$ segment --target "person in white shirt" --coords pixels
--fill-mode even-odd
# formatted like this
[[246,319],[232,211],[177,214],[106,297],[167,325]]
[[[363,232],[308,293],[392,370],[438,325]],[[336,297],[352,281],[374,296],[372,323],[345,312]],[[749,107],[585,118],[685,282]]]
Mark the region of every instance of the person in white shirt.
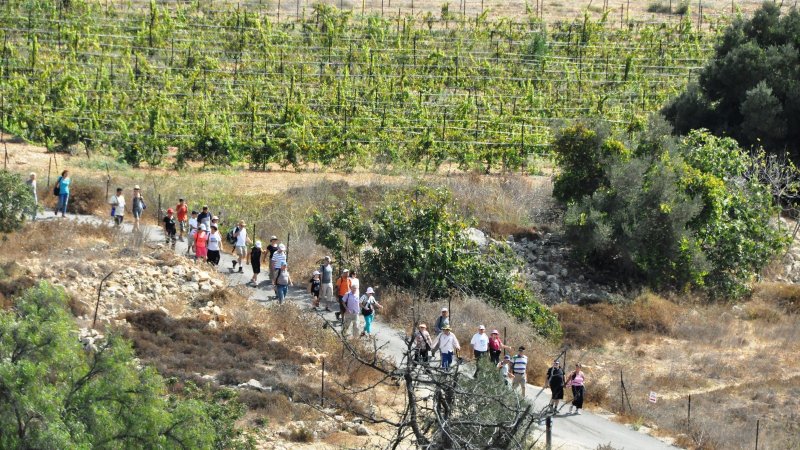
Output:
[[351,270],[349,274],[351,288],[355,287],[355,291],[356,295],[360,298],[360,280],[357,278],[355,270]]
[[223,249],[222,237],[218,230],[217,225],[212,223],[208,241],[208,248],[207,261],[211,264],[215,266],[219,264],[220,258],[220,253]]
[[460,346],[458,340],[455,335],[451,333],[451,327],[447,325],[442,328],[442,333],[437,338],[431,353],[434,353],[438,349],[441,354],[441,368],[448,371],[451,364],[452,364],[454,352],[460,351]]
[[112,209],[112,215],[114,220],[115,226],[119,227],[122,223],[124,218],[125,208],[125,199],[123,193],[123,189],[119,187],[116,190],[116,194],[112,197],[111,201]]
[[511,358],[509,355],[505,355],[503,360],[502,360],[496,365],[500,371],[502,377],[507,386],[510,386],[512,377],[511,370]]
[[191,211],[191,217],[188,221],[189,230],[188,235],[187,255],[193,254],[194,241],[194,237],[198,229],[199,225],[197,217],[198,217],[198,211]]
[[[252,241],[247,237],[246,223],[241,219],[238,225],[238,231],[234,235],[236,239],[234,251],[234,255],[238,257],[239,273],[243,273],[243,269],[242,265],[246,255],[247,255],[247,245]],[[233,265],[235,269],[237,261],[233,260]]]
[[29,178],[26,182],[33,196],[33,205],[31,209],[31,220],[35,222],[38,209],[38,198],[36,178],[36,173],[29,173]]
[[473,349],[473,351],[476,362],[482,358],[488,351],[489,339],[485,332],[485,325],[480,325],[477,333],[473,335],[470,343]]

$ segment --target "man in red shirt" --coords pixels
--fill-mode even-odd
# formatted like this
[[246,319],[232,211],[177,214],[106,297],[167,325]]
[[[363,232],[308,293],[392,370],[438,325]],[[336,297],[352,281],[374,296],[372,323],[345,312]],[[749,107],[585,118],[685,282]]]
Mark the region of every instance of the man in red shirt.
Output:
[[179,225],[179,240],[184,242],[184,234],[187,230],[188,216],[188,207],[184,199],[180,197],[179,203],[176,207],[176,212],[177,218]]

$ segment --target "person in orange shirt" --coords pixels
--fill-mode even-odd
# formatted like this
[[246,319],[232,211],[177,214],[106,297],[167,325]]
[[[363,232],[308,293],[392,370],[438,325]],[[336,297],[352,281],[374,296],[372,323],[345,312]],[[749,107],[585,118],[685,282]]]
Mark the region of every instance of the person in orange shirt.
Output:
[[345,306],[343,302],[344,297],[350,292],[351,288],[351,281],[349,277],[349,269],[344,269],[340,277],[336,282],[337,292],[337,296],[340,309],[336,314],[336,319],[340,321],[343,320],[343,315],[345,310]]
[[187,230],[188,218],[188,206],[183,198],[179,198],[179,203],[176,207],[176,214],[179,225],[179,239],[182,243],[184,240],[184,234]]

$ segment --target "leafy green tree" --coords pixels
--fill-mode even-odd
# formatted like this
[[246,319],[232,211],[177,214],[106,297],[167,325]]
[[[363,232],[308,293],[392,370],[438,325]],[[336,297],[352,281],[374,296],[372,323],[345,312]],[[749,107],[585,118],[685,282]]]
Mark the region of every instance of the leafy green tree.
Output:
[[[18,298],[13,309],[0,312],[0,448],[207,448],[220,448],[237,445],[237,441],[228,434],[221,434],[222,442],[218,438],[212,406],[204,399],[168,397],[161,377],[151,368],[137,366],[131,346],[119,336],[111,336],[94,351],[84,352],[74,333],[74,326],[65,308],[65,294],[57,288],[42,282]],[[234,414],[224,419],[230,423],[241,415]]]
[[0,190],[3,194],[0,197],[0,232],[4,233],[8,233],[19,229],[34,206],[34,198],[32,193],[26,184],[18,175],[8,171],[0,171]]
[[447,190],[418,187],[413,190],[398,193],[381,204],[373,214],[369,214],[359,205],[352,201],[330,214],[315,213],[310,220],[309,227],[319,244],[326,246],[342,261],[348,264],[360,263],[360,270],[364,276],[379,282],[400,287],[418,289],[435,298],[446,297],[453,288],[474,294],[502,307],[519,318],[531,321],[544,335],[558,335],[559,327],[554,315],[534,298],[517,273],[521,263],[510,248],[506,244],[493,243],[483,250],[468,238],[465,231],[471,224],[451,210],[452,198]]
[[563,202],[575,201],[593,192],[606,181],[605,167],[609,159],[625,155],[627,151],[622,144],[608,136],[608,130],[601,128],[591,128],[585,124],[579,123],[561,131],[553,143],[552,147],[560,172],[556,175],[553,188],[553,194],[555,198]]
[[597,266],[618,268],[621,276],[638,278],[657,288],[703,288],[714,294],[730,297],[739,297],[746,293],[748,284],[788,243],[787,235],[770,224],[777,211],[770,188],[749,172],[752,167],[762,164],[759,158],[743,151],[733,139],[716,137],[705,131],[694,131],[675,145],[668,141],[642,140],[634,158],[628,160],[618,159],[609,163],[605,169],[608,181],[594,192],[568,208],[565,218],[567,235],[580,257]]
[[702,71],[698,83],[690,85],[687,90],[664,108],[662,112],[675,127],[676,132],[686,134],[690,129],[707,128],[717,135],[733,137],[746,147],[763,145],[770,152],[779,153],[789,150],[797,160],[800,155],[800,11],[794,8],[789,13],[781,15],[780,7],[775,2],[765,2],[749,21],[739,16],[728,28],[716,48],[715,55]]

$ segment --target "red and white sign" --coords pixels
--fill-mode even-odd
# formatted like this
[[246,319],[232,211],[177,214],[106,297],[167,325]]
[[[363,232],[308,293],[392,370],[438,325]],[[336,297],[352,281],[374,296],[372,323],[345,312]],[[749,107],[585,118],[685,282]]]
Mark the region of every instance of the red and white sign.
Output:
[[657,401],[657,393],[652,391],[651,391],[649,395],[648,400],[651,403],[656,403]]

